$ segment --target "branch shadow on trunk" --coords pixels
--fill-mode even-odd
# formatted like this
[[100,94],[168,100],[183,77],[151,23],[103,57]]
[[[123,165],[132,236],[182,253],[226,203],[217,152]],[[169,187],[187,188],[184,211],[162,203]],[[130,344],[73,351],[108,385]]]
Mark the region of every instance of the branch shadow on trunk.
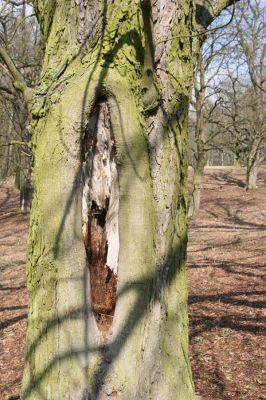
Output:
[[[65,360],[77,360],[82,356],[88,360],[90,355],[98,353],[101,360],[92,377],[90,388],[84,387],[83,400],[95,399],[99,398],[102,385],[112,364],[119,356],[138,323],[151,305],[161,301],[161,295],[171,284],[184,267],[187,238],[186,233],[182,236],[177,232],[173,232],[173,236],[178,237],[177,244],[163,260],[158,260],[158,264],[152,266],[152,272],[142,279],[138,279],[120,287],[116,294],[116,301],[133,291],[136,295],[129,314],[121,326],[116,336],[112,338],[108,345],[104,344],[92,346],[88,342],[88,316],[92,314],[93,310],[89,304],[87,296],[88,292],[88,272],[85,267],[83,275],[69,278],[69,280],[81,280],[83,287],[83,305],[79,308],[74,308],[66,313],[60,314],[53,318],[45,320],[36,337],[26,350],[26,364],[30,362],[39,345],[50,332],[61,327],[70,320],[84,321],[84,345],[77,348],[70,347],[69,351],[65,351],[47,362],[45,368],[32,375],[30,382],[24,387],[21,398],[25,399],[31,396],[32,392],[38,391],[40,398],[46,399],[48,395],[41,390],[42,383],[53,369],[61,362]],[[117,109],[124,149],[129,163],[138,181],[144,180],[135,157],[131,155],[135,143],[128,144],[122,118],[122,112],[115,94],[106,91],[105,84],[109,66],[115,58],[119,50],[125,43],[137,49],[141,49],[139,63],[143,64],[141,40],[137,31],[133,29],[125,34],[105,56],[92,101],[94,106],[102,95],[106,96],[107,103],[111,97]],[[72,188],[66,201],[53,248],[48,250],[55,262],[59,256],[62,237],[68,216],[72,207],[76,200],[81,201],[82,158],[80,155],[80,164],[76,171]],[[81,135],[84,135],[88,121],[88,112],[87,108],[89,89],[94,74],[100,64],[102,57],[103,40],[105,33],[105,28],[103,22],[102,34],[98,54],[87,81],[83,99],[80,126]],[[174,131],[175,110],[172,115],[167,115],[163,109],[164,116],[170,129]],[[71,158],[71,150],[64,141],[61,135],[62,142]],[[181,158],[181,156],[176,137],[174,142]],[[143,155],[138,153],[137,161],[141,159]],[[126,185],[131,186],[129,180]],[[84,376],[86,381],[86,374],[84,370]],[[69,257],[67,252],[64,257]],[[69,247],[68,252],[73,251]],[[105,13],[106,11],[106,0],[105,1]],[[78,232],[77,237],[82,233]]]
[[[160,301],[160,295],[163,290],[169,286],[179,272],[182,267],[186,250],[187,236],[180,238],[179,246],[172,250],[165,261],[160,263],[160,269],[154,264],[154,273],[149,277],[145,279],[136,281],[130,285],[125,285],[117,292],[116,297],[117,300],[132,291],[136,292],[136,300],[132,307],[131,312],[121,328],[117,336],[108,345],[101,345],[94,347],[90,347],[87,341],[89,328],[87,323],[85,323],[84,339],[84,346],[81,348],[70,349],[48,363],[45,369],[34,376],[29,386],[25,387],[21,397],[23,399],[29,397],[31,392],[40,386],[42,382],[52,369],[60,362],[67,359],[78,359],[81,355],[88,358],[92,354],[98,353],[102,361],[95,372],[92,381],[92,386],[90,390],[85,389],[83,399],[96,399],[98,398],[102,383],[109,370],[111,365],[119,355],[123,349],[124,345],[143,316],[149,305]],[[88,315],[94,311],[89,307],[87,299],[88,287],[87,271],[84,271],[84,276],[68,279],[75,280],[82,280],[83,284],[83,289],[84,307],[74,309],[67,313],[46,321],[44,326],[40,331],[36,340],[35,339],[26,352],[26,363],[30,360],[36,350],[44,337],[51,331],[61,326],[66,322],[70,320],[88,320]],[[73,187],[69,197],[66,202],[66,207],[60,223],[60,228],[57,234],[57,238],[53,253],[55,260],[58,254],[61,237],[67,216],[75,197],[79,196],[82,167],[80,166],[76,175]],[[126,145],[125,147],[128,154],[128,159],[132,162],[132,166],[138,179],[142,180],[141,176],[138,172],[138,168],[130,154],[130,148]],[[122,135],[126,142],[124,129],[122,123],[121,111],[118,106]],[[46,394],[39,389],[40,398],[46,399]],[[82,120],[81,126],[85,127],[85,122]],[[113,101],[118,105],[115,95]],[[142,294],[147,292],[151,294],[148,296]]]
[[[77,358],[81,355],[89,355],[93,353],[99,352],[101,356],[102,360],[94,374],[92,387],[91,391],[84,392],[84,399],[97,399],[100,391],[102,382],[107,374],[112,362],[114,362],[122,350],[125,343],[144,314],[151,301],[155,302],[159,301],[160,293],[174,280],[175,276],[179,273],[180,265],[178,265],[178,260],[182,259],[185,249],[187,238],[183,238],[179,245],[168,257],[167,261],[163,264],[159,270],[154,272],[153,276],[144,280],[135,281],[131,288],[126,285],[117,293],[117,299],[122,296],[126,296],[128,292],[134,290],[137,294],[137,298],[135,302],[132,306],[132,311],[123,325],[118,335],[111,342],[108,347],[104,345],[90,348],[85,341],[83,348],[75,349],[71,349],[51,361],[44,370],[40,372],[34,377],[29,386],[25,388],[21,396],[22,399],[27,398],[33,390],[35,390],[50,371],[55,367],[57,363],[66,359],[70,359]],[[58,326],[71,319],[79,320],[87,317],[84,313],[84,308],[79,309],[75,309],[67,314],[58,316],[57,318],[46,321],[44,328],[39,333],[37,338],[27,350],[26,355],[26,362],[30,359],[33,354],[45,335]],[[149,289],[153,295],[153,299],[143,295],[143,288]],[[41,397],[45,400],[47,395],[40,393]],[[112,359],[108,358],[110,353],[112,353]],[[156,286],[156,291],[152,290]],[[93,310],[87,310],[88,313]]]

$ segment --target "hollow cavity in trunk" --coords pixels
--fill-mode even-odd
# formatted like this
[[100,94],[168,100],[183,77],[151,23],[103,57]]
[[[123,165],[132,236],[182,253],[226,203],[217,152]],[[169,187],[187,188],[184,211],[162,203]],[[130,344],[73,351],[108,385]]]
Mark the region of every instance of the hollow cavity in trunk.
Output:
[[86,130],[82,148],[83,158],[83,185],[82,204],[83,236],[86,250],[90,281],[91,297],[91,304],[98,327],[102,331],[108,331],[112,323],[115,309],[119,247],[118,215],[119,201],[119,190],[114,137],[107,103],[105,99],[99,99],[92,112]]

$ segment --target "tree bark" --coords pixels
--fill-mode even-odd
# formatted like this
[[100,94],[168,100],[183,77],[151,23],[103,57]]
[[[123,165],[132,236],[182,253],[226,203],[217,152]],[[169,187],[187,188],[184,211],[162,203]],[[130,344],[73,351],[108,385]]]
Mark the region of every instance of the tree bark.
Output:
[[35,192],[31,214],[28,267],[29,313],[24,373],[21,399],[195,399],[188,354],[188,328],[185,260],[187,236],[186,214],[187,204],[186,178],[187,174],[186,148],[188,107],[193,77],[194,61],[200,49],[199,35],[191,36],[204,28],[196,21],[196,11],[189,1],[154,3],[152,7],[149,1],[135,2],[89,2],[41,1],[36,0],[34,4],[46,43],[41,83],[33,97],[31,126],[35,160],[34,169]]
[[257,183],[258,167],[260,156],[260,147],[262,140],[262,138],[254,138],[256,139],[252,141],[250,145],[249,152],[247,157],[246,178],[246,182],[245,186],[246,190],[252,189],[256,189],[257,187]]
[[188,214],[188,218],[194,218],[197,214],[199,210],[200,206],[201,189],[202,177],[204,168],[203,166],[203,170],[194,169],[193,177],[192,192],[190,201],[189,206]]
[[30,155],[22,154],[22,160],[23,164],[21,165],[22,173],[23,176],[21,180],[22,181],[20,187],[20,203],[21,211],[24,213],[30,212],[29,211],[31,207],[33,191],[32,176],[32,161],[29,156]]
[[258,165],[257,160],[253,160],[252,157],[248,157],[247,161],[246,174],[246,186],[245,184],[246,190],[252,189],[256,189],[257,187],[257,181],[258,169]]

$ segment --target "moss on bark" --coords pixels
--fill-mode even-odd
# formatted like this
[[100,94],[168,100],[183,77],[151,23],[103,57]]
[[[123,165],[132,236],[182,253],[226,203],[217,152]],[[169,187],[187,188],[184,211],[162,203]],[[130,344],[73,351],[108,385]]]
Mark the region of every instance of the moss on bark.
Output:
[[[28,266],[28,282],[30,300],[25,369],[21,399],[160,399],[191,400],[195,398],[188,357],[188,335],[186,277],[185,265],[187,233],[186,215],[187,203],[186,179],[187,175],[186,147],[188,104],[192,83],[194,60],[200,45],[199,40],[186,37],[195,27],[195,10],[192,2],[184,1],[181,8],[172,5],[176,17],[162,34],[166,44],[162,46],[160,63],[158,59],[159,45],[155,50],[151,87],[156,88],[156,101],[147,104],[143,91],[143,77],[147,72],[147,39],[139,1],[103,2],[102,9],[97,1],[90,4],[96,23],[84,43],[80,42],[77,32],[82,32],[81,21],[86,25],[86,7],[70,1],[57,1],[52,18],[48,7],[36,0],[35,5],[47,39],[42,81],[34,94],[32,112],[32,141],[35,157],[34,173],[35,195],[31,215]],[[107,100],[115,141],[120,194],[119,205],[120,249],[118,265],[117,302],[111,331],[108,336],[99,332],[90,305],[90,285],[82,234],[81,201],[81,142],[94,104],[102,94]],[[158,44],[160,30],[155,22],[155,40]]]

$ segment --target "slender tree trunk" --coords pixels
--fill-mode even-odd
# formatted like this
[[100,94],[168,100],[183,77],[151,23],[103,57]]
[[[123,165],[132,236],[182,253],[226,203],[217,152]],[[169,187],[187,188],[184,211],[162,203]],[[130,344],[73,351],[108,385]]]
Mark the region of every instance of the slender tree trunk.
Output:
[[207,151],[205,147],[206,138],[205,131],[205,127],[204,108],[206,88],[205,77],[205,67],[202,55],[202,52],[200,52],[197,61],[196,73],[194,77],[194,84],[195,100],[194,105],[196,113],[195,136],[196,147],[194,155],[195,161],[195,165],[194,169],[193,180],[192,193],[189,205],[188,213],[188,217],[195,217],[199,209],[200,205],[200,200],[201,184],[204,167],[206,163],[207,155]]
[[234,167],[241,167],[241,159],[239,155],[235,154],[234,155]]
[[17,145],[15,148],[14,154],[15,166],[15,187],[19,190],[21,190],[22,184],[22,177],[21,160],[21,155],[20,150]]
[[30,209],[32,201],[33,188],[32,177],[32,162],[30,157],[26,154],[22,154],[22,158],[23,166],[22,165],[23,177],[22,182],[20,190],[20,204],[21,210],[23,213],[27,213]]
[[221,165],[224,166],[224,154],[222,150],[221,155]]
[[0,178],[3,179],[9,176],[10,174],[10,156],[11,150],[12,152],[11,146],[6,146],[6,147],[1,155],[1,167]]
[[[0,178],[3,179],[10,176],[12,172],[10,162],[12,154],[12,146],[5,146],[1,148],[2,153],[1,156],[1,165]],[[11,122],[8,120],[5,121],[6,128],[5,143],[2,144],[4,144],[8,143],[10,139],[11,141],[12,126]]]
[[185,260],[187,236],[186,216],[187,202],[186,178],[187,174],[186,146],[188,106],[192,83],[194,61],[200,45],[198,36],[190,37],[190,33],[196,28],[195,10],[187,0],[180,6],[168,1],[151,9],[150,2],[103,2],[103,6],[97,1],[64,2],[34,2],[46,45],[41,84],[37,89],[32,104],[32,128],[35,163],[34,168],[35,192],[31,214],[28,269],[29,313],[22,399],[160,399],[193,400],[194,393],[188,354],[188,328]]

